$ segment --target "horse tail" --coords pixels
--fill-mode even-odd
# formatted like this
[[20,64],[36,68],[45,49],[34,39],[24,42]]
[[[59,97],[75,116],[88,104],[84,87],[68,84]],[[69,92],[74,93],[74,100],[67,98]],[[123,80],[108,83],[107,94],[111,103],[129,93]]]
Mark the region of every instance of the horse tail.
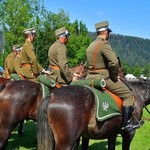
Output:
[[38,108],[37,117],[37,136],[38,146],[38,150],[44,150],[48,149],[50,150],[54,149],[54,137],[49,125],[48,124],[48,113],[47,115],[48,104],[51,97],[51,94],[48,94],[42,101],[39,106]]

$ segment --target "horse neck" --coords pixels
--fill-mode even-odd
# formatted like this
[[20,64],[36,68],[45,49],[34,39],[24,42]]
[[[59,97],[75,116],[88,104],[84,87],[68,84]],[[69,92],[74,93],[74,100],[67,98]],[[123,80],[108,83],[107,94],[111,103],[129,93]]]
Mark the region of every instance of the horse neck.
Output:
[[136,80],[132,80],[128,81],[128,82],[132,89],[132,91],[134,95],[136,100],[138,100],[144,104],[142,105],[146,105],[150,104],[150,81],[146,82],[148,81],[140,79],[134,79]]
[[72,68],[72,71],[77,74],[80,75],[80,79],[85,79],[87,74],[87,71],[85,63],[84,65],[82,64],[78,66]]

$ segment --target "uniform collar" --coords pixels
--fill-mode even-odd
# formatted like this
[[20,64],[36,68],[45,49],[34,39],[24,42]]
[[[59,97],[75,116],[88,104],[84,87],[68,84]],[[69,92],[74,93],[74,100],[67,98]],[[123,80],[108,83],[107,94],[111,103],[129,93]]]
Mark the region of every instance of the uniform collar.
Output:
[[64,45],[64,43],[62,43],[59,39],[55,41],[57,42],[55,43],[59,43]]
[[25,43],[33,43],[30,41],[26,40]]
[[106,40],[102,37],[100,36],[96,36],[98,37],[95,39],[104,41]]

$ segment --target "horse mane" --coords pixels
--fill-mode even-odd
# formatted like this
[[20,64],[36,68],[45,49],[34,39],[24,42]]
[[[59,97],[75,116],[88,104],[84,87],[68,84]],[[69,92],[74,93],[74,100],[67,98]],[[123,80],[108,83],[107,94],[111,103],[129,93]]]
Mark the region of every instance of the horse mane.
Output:
[[0,84],[0,92],[6,87],[6,83],[2,83],[4,84]]
[[132,91],[133,92],[137,95],[138,95],[138,99],[139,98],[143,101],[144,101],[146,105],[150,104],[150,79],[147,79],[138,78],[134,79],[130,79],[126,80],[127,85],[130,85],[128,86]]
[[132,84],[137,84],[149,86],[150,84],[150,79],[144,79],[140,78],[137,78],[133,79],[126,79],[126,81]]

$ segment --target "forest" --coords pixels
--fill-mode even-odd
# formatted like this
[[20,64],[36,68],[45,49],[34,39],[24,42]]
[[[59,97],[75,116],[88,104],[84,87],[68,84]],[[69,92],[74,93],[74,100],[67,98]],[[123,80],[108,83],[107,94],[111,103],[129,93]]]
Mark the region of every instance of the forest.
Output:
[[[89,32],[87,28],[86,24],[79,20],[73,21],[75,22],[70,22],[70,18],[69,13],[62,9],[58,10],[58,13],[54,13],[49,10],[46,10],[45,6],[43,1],[39,0],[5,0],[0,3],[0,65],[3,67],[4,61],[7,56],[11,51],[12,45],[17,44],[23,45],[25,41],[23,33],[24,29],[33,27],[36,30],[37,36],[36,40],[34,44],[35,49],[38,60],[41,65],[46,68],[48,65],[48,49],[56,39],[54,35],[54,30],[55,30],[65,25],[71,34],[68,45],[67,44],[69,63],[70,67],[73,67],[86,60],[85,52],[88,46],[96,37],[96,33]],[[126,36],[121,35],[112,33],[109,40],[111,45],[117,56],[119,56],[124,67],[126,73],[131,73],[138,77],[142,74],[145,76],[150,77],[150,39],[144,39],[136,37]]]

